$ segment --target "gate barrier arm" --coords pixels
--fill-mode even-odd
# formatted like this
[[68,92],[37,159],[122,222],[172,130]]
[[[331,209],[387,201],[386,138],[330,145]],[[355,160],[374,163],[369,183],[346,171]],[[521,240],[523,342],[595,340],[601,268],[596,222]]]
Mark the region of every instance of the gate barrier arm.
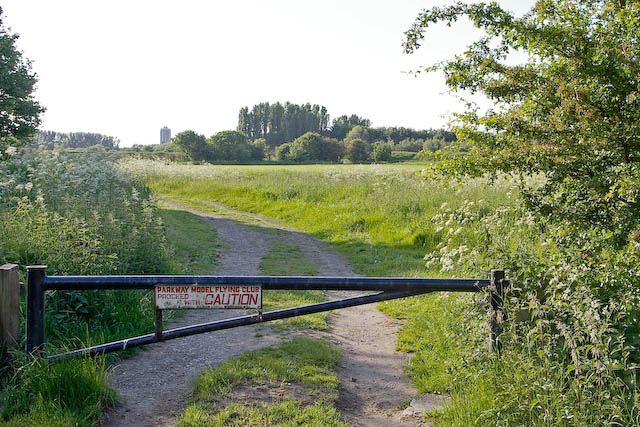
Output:
[[229,285],[247,286],[260,285],[265,290],[314,290],[337,291],[379,291],[377,293],[298,307],[238,317],[162,331],[162,312],[156,308],[155,333],[139,336],[47,357],[48,361],[74,355],[96,355],[196,334],[349,307],[434,292],[477,292],[489,289],[491,296],[491,344],[493,349],[500,350],[499,336],[501,329],[503,292],[510,285],[502,270],[492,270],[490,279],[406,278],[334,277],[224,276],[74,276],[46,276],[46,266],[28,266],[27,322],[26,327],[26,352],[38,357],[44,356],[44,330],[45,312],[44,307],[47,290],[118,290],[153,289],[159,285],[190,285],[194,286]]

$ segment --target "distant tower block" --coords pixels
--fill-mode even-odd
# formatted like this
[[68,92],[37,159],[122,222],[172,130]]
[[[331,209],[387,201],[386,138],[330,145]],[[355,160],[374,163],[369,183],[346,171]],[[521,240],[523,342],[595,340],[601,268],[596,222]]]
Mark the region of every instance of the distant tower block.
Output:
[[171,129],[165,126],[162,129],[161,127],[160,136],[160,142],[162,143],[166,143],[170,142],[171,136]]

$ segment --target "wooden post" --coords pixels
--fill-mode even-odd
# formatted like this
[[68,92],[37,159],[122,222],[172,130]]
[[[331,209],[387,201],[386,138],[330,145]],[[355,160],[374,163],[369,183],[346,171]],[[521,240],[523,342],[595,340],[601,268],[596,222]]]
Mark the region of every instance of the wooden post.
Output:
[[28,289],[27,294],[27,309],[26,332],[26,353],[40,357],[44,354],[45,326],[45,293],[42,287],[41,281],[46,275],[46,266],[40,265],[26,267],[28,276],[27,285]]
[[503,283],[505,275],[504,270],[491,270],[491,274],[490,278],[491,282],[490,293],[490,304],[491,308],[490,319],[490,340],[491,349],[499,354],[503,348],[499,338],[503,330],[502,325],[504,314],[503,310],[504,288]]
[[19,342],[20,322],[19,313],[20,285],[18,265],[14,264],[5,264],[0,267],[0,344],[9,347],[14,346]]

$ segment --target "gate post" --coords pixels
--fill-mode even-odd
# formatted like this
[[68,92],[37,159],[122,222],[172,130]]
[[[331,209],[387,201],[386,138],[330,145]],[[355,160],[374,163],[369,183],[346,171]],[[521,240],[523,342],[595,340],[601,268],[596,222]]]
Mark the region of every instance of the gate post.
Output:
[[28,279],[27,280],[27,294],[26,345],[26,352],[35,356],[42,356],[45,336],[44,328],[45,313],[44,309],[45,299],[45,293],[42,287],[41,281],[46,274],[46,266],[42,265],[27,266]]
[[19,306],[20,302],[20,285],[18,265],[14,264],[5,264],[0,267],[0,344],[10,347],[16,345],[19,340],[20,326]]
[[490,347],[492,351],[495,351],[500,354],[502,347],[499,337],[503,330],[502,325],[504,314],[503,310],[504,288],[503,283],[505,275],[504,270],[491,270],[490,281],[491,281],[490,292],[490,305],[491,309],[490,314]]

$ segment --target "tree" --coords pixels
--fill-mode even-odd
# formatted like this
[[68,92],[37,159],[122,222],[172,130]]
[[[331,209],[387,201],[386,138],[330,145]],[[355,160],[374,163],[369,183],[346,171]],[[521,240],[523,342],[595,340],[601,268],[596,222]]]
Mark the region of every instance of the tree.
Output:
[[242,133],[235,131],[228,130],[219,132],[208,139],[211,152],[211,160],[232,161],[244,161],[253,159],[257,155],[257,151],[249,143],[249,139]]
[[329,121],[329,115],[326,107],[315,104],[313,106],[309,103],[302,105],[293,104],[286,102],[284,106],[278,102],[274,104],[266,103],[255,104],[250,112],[247,106],[240,109],[237,130],[251,139],[265,138],[268,145],[272,147],[291,141],[307,132],[325,132]]
[[189,130],[178,133],[173,139],[173,143],[186,153],[186,154],[192,161],[199,162],[208,160],[211,155],[211,150],[204,136]]
[[365,141],[361,139],[353,139],[346,145],[345,157],[353,163],[365,162],[368,160],[370,149],[370,145]]
[[[16,47],[17,34],[11,34],[4,28],[2,18],[2,9],[0,9],[0,139],[8,137],[22,138],[31,136],[36,130],[40,123],[40,115],[44,110],[34,98],[33,93],[37,79],[36,74],[32,72],[30,61],[23,58],[21,53]],[[4,144],[0,141],[0,149],[4,148]]]
[[39,148],[49,149],[60,148],[83,148],[92,147],[98,145],[102,146],[106,149],[111,150],[118,149],[120,141],[114,137],[97,133],[80,132],[66,133],[51,131],[38,131],[36,135],[35,141]]
[[[461,139],[472,144],[471,155],[454,157],[444,164],[447,173],[472,173],[544,174],[547,180],[541,188],[523,187],[526,205],[548,218],[567,221],[581,227],[600,227],[613,232],[624,240],[640,219],[640,69],[640,2],[620,0],[540,0],[528,15],[517,17],[495,4],[456,4],[424,11],[406,34],[405,51],[411,53],[418,49],[428,26],[441,21],[451,23],[466,15],[476,27],[486,30],[487,35],[469,46],[464,55],[436,65],[427,70],[442,70],[452,91],[466,90],[483,94],[494,102],[495,107],[485,112],[472,108],[456,116],[456,131]],[[514,52],[521,52],[529,58],[526,62],[515,65],[507,59]]]
[[330,136],[339,140],[344,139],[350,130],[356,126],[370,127],[371,123],[369,119],[362,118],[354,114],[350,116],[344,115],[334,119],[330,132]]
[[356,125],[348,132],[345,138],[345,141],[349,141],[353,139],[361,139],[365,141],[370,142],[370,129],[361,125]]
[[392,152],[390,144],[380,141],[379,141],[373,144],[373,149],[371,155],[371,159],[376,162],[385,161],[390,161],[392,158]]

